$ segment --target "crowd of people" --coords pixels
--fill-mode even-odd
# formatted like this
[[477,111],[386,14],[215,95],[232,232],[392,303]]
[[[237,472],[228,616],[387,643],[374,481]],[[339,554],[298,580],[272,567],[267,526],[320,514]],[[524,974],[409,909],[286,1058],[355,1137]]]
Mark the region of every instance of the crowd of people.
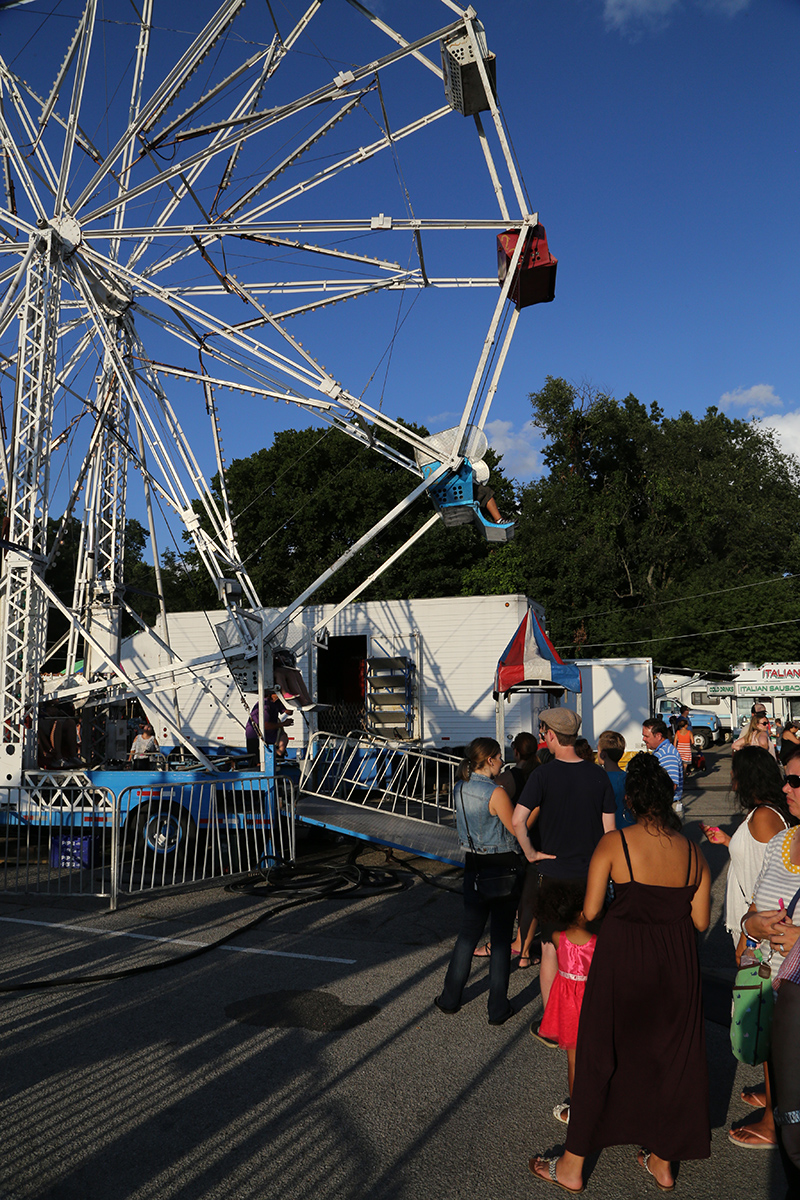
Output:
[[[634,1145],[637,1165],[660,1190],[673,1190],[679,1161],[711,1156],[709,1094],[697,935],[710,925],[711,873],[701,849],[682,832],[685,753],[681,753],[686,717],[681,713],[671,730],[658,718],[644,722],[643,737],[648,753],[635,753],[625,765],[625,740],[614,730],[600,735],[596,754],[579,738],[580,718],[571,710],[553,707],[540,713],[538,738],[526,732],[514,739],[514,766],[505,767],[498,742],[478,737],[468,748],[454,792],[456,824],[465,859],[462,923],[436,1006],[450,1016],[458,1013],[473,958],[489,957],[488,1023],[500,1026],[516,1013],[508,994],[512,961],[524,970],[536,960],[534,936],[541,940],[540,988],[544,1012],[530,1032],[544,1044],[567,1051],[567,1097],[554,1105],[553,1117],[567,1127],[565,1150],[557,1157],[532,1156],[528,1165],[535,1179],[568,1191],[583,1192],[585,1159],[611,1145]],[[731,785],[743,814],[731,833],[702,825],[708,840],[730,849],[724,921],[733,938],[731,964],[755,962],[776,993],[771,1053],[762,1088],[745,1089],[741,1098],[759,1112],[729,1131],[732,1143],[749,1148],[779,1146],[791,1197],[800,1197],[800,840],[800,740],[783,732],[785,776],[773,750],[761,742],[763,716],[754,710],[751,726],[734,748]],[[488,920],[491,941],[478,945]]]

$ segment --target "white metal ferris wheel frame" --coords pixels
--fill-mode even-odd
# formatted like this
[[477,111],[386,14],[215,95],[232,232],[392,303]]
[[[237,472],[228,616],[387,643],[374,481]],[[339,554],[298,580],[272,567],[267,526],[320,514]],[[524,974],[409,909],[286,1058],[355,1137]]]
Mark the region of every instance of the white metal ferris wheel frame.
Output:
[[[442,230],[522,230],[483,342],[452,447],[439,466],[321,575],[263,633],[269,639],[328,578],[431,487],[461,464],[471,430],[483,430],[518,318],[507,302],[514,273],[538,215],[529,211],[485,65],[483,34],[475,10],[442,0],[458,19],[418,40],[408,41],[356,0],[346,1],[396,44],[396,50],[286,104],[260,109],[263,89],[322,5],[313,0],[290,34],[248,58],[177,117],[157,130],[178,95],[242,10],[245,0],[226,0],[146,101],[143,88],[152,28],[153,0],[143,2],[133,71],[127,126],[108,154],[100,154],[80,125],[98,3],[89,0],[48,97],[39,97],[0,57],[0,140],[7,200],[0,208],[0,287],[0,337],[19,319],[16,363],[0,363],[0,372],[15,378],[14,427],[0,460],[7,496],[8,533],[3,556],[0,635],[1,781],[16,781],[36,760],[36,723],[49,603],[68,619],[72,664],[80,638],[93,662],[91,671],[116,677],[128,690],[146,697],[118,668],[118,650],[127,469],[135,465],[152,492],[181,516],[203,561],[227,603],[231,576],[252,607],[260,605],[236,544],[219,441],[215,442],[221,497],[211,492],[161,382],[179,376],[202,384],[215,431],[214,388],[225,387],[290,401],[421,477],[413,452],[431,452],[426,440],[341,386],[286,329],[286,318],[371,291],[435,287],[498,286],[495,278],[432,277],[426,269],[422,238]],[[270,214],[453,112],[447,104],[382,135],[269,198],[255,202],[284,170],[296,164],[334,125],[348,117],[391,65],[411,56],[441,80],[444,72],[423,51],[457,35],[468,37],[519,215],[512,216],[481,117],[473,118],[500,212],[499,220],[466,220],[379,216],[358,220],[270,220]],[[96,344],[101,364],[94,399],[79,396],[91,426],[89,449],[61,519],[62,532],[83,493],[92,498],[83,530],[73,609],[66,608],[42,579],[60,544],[47,547],[48,496],[55,395],[67,391]],[[262,242],[373,269],[376,277],[365,283],[328,279],[242,282],[213,265],[207,250],[227,237]],[[195,191],[208,166],[226,156],[218,194],[229,184],[244,147],[287,118],[333,102],[338,108],[213,221]],[[392,260],[316,244],[308,238],[385,230],[413,234],[420,264],[411,270]],[[151,360],[133,318],[152,320],[215,364],[215,374]],[[226,118],[187,130],[186,123],[248,73],[255,76]],[[178,286],[160,281],[193,255],[210,267],[215,283]],[[239,296],[256,316],[233,326],[203,303],[227,295]],[[161,197],[168,196],[151,225],[126,224],[127,207],[141,196]],[[322,296],[274,314],[263,306],[266,296],[302,293]],[[70,195],[76,152],[98,164],[75,198]],[[168,704],[148,695],[148,702],[179,741],[189,744]],[[199,207],[203,221],[170,223],[184,201]],[[154,257],[139,271],[136,264],[164,238],[184,244]],[[169,142],[178,154],[186,141],[190,152],[163,167],[155,152]],[[64,129],[58,167],[49,154],[57,129]],[[117,194],[96,204],[96,190],[110,180]],[[58,340],[72,335],[66,362],[57,363]],[[263,328],[283,341],[279,352],[258,337]],[[134,183],[137,165],[151,163],[156,173]],[[10,117],[29,139],[24,155],[15,137]],[[66,118],[58,110],[71,75],[72,87]],[[387,432],[407,447],[406,455],[382,439]],[[24,193],[28,215],[17,210],[15,187]],[[400,550],[354,592],[350,600],[400,554]],[[253,639],[247,622],[238,621],[244,641]],[[123,246],[135,246],[123,262]]]

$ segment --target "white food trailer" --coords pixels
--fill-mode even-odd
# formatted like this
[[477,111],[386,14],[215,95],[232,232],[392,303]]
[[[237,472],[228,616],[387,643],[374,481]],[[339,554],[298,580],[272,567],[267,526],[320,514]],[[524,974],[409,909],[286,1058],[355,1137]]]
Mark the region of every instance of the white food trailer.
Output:
[[[295,711],[288,750],[302,752],[315,728],[344,733],[360,729],[442,750],[463,746],[477,735],[494,735],[496,711],[491,690],[498,657],[530,607],[544,620],[544,610],[522,594],[492,596],[376,601],[338,606],[309,606],[296,612],[277,641],[293,655],[313,697],[326,707],[310,712]],[[160,618],[153,631],[137,633],[123,643],[122,665],[125,672],[161,672],[163,693],[176,694],[182,727],[195,744],[212,743],[243,746],[245,722],[257,696],[257,663],[244,657],[225,611],[169,614],[169,654]],[[520,694],[506,708],[505,745],[520,731],[533,728],[532,697]],[[248,622],[272,623],[280,610],[266,609],[246,615]],[[268,657],[263,678],[271,683],[272,665]],[[168,740],[166,732],[155,727],[160,740]]]

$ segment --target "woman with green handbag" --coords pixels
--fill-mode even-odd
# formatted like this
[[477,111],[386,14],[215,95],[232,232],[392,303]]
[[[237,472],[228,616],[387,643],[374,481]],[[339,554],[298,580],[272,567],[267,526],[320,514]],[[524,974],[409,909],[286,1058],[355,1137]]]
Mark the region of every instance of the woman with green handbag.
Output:
[[[762,947],[754,957],[762,960],[762,971],[774,979],[782,962],[793,948],[800,934],[800,828],[796,826],[780,832],[767,844],[763,866],[755,885],[752,904],[740,922],[742,931],[737,951],[737,962],[741,962],[749,939]],[[773,1117],[770,1072],[766,1069],[767,1087],[763,1114],[756,1122],[732,1128],[728,1139],[735,1144],[751,1149],[769,1149],[777,1144]],[[786,775],[783,789],[791,816],[796,822],[800,817],[800,755],[796,755],[786,763]],[[771,1024],[771,1014],[763,1013],[762,1026]],[[767,1057],[769,1040],[758,1053]],[[735,1024],[732,1030],[732,1045],[737,1032]],[[764,996],[768,1009],[770,997]]]

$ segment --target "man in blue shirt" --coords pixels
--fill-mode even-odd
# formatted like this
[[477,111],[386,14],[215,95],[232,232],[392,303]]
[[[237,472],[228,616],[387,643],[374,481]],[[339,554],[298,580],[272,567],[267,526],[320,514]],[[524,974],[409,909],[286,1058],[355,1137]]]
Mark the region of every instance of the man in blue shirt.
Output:
[[673,807],[679,815],[683,814],[682,796],[684,779],[683,764],[680,756],[668,739],[668,728],[660,718],[650,718],[644,722],[642,733],[644,744],[656,757],[671,779],[674,787],[674,798]]

